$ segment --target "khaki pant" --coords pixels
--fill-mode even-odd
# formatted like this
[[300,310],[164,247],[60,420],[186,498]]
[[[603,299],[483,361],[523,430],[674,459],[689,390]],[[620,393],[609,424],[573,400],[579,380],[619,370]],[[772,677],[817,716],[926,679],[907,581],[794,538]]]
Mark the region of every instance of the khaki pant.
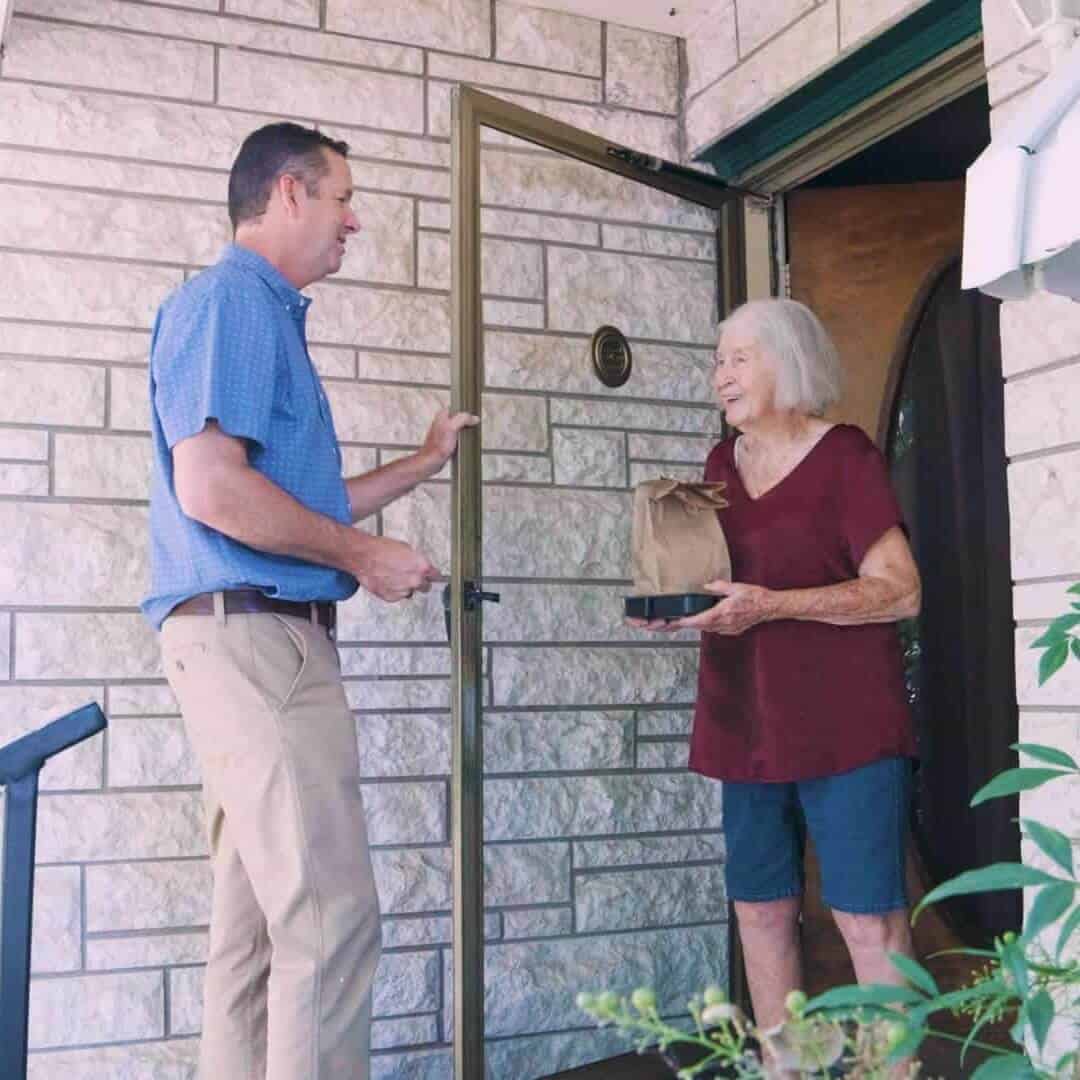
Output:
[[218,615],[172,616],[162,630],[166,674],[176,694],[203,773],[214,883],[200,1062],[200,1080],[367,1080],[371,991],[381,947],[378,901],[373,880],[360,793],[354,723],[346,703],[335,645],[317,623],[270,613],[225,616],[219,605]]

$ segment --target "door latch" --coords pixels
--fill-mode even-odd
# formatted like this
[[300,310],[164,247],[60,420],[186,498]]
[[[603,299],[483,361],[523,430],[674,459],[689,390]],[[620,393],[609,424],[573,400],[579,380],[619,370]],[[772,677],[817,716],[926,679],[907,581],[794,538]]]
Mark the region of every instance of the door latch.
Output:
[[[463,604],[466,611],[475,611],[482,602],[500,603],[500,593],[485,591],[479,587],[475,581],[466,579],[463,584]],[[442,594],[442,600],[447,637],[449,641],[451,637],[451,587],[448,583],[444,588]]]

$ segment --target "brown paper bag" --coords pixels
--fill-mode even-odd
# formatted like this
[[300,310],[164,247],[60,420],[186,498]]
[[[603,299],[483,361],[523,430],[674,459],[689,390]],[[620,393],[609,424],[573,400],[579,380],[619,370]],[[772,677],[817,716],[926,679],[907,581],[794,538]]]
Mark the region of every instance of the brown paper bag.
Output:
[[700,592],[704,584],[719,578],[729,578],[731,569],[729,551],[716,511],[728,505],[721,493],[727,486],[723,483],[690,483],[668,478],[640,482],[635,489],[632,545],[635,591],[638,595],[680,594]]

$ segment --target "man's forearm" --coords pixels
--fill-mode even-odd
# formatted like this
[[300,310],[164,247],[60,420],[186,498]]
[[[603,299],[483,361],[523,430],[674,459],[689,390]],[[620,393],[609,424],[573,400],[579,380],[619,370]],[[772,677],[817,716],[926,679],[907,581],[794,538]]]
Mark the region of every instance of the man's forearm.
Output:
[[414,453],[367,473],[346,479],[353,521],[360,521],[412,490],[421,483],[437,473],[442,467],[420,453]]
[[815,621],[838,625],[850,625],[893,622],[917,614],[919,606],[919,588],[917,584],[904,583],[883,578],[866,576],[829,586],[802,589],[780,590],[773,593],[775,610],[771,616],[772,621],[783,619]]
[[237,541],[255,549],[317,563],[355,574],[358,550],[362,546],[364,534],[325,515],[312,511],[256,470],[249,467],[222,467],[205,477],[207,493],[194,516],[203,524]]

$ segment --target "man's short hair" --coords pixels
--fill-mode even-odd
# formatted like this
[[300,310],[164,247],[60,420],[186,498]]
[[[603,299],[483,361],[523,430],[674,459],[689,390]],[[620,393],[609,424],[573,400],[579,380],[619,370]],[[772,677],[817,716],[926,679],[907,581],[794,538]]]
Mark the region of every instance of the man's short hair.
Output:
[[233,227],[264,214],[274,182],[282,175],[288,174],[303,179],[308,195],[317,195],[319,180],[330,171],[324,149],[348,157],[348,143],[330,138],[319,131],[289,122],[268,124],[248,135],[242,144],[230,172],[228,188],[228,211]]

